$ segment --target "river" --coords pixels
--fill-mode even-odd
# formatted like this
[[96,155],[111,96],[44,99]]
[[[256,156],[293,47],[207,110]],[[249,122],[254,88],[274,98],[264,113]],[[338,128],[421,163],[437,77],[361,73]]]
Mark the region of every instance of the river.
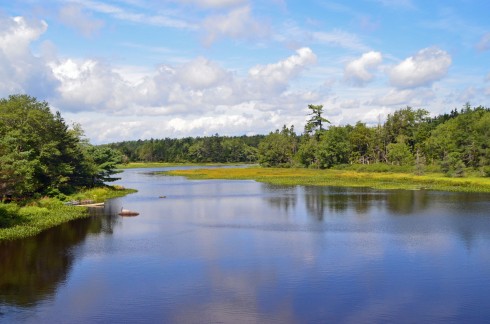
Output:
[[[490,320],[490,195],[420,191],[384,191],[355,188],[276,186],[251,181],[195,180],[154,174],[157,169],[124,170],[118,184],[137,189],[138,193],[108,201],[104,209],[93,209],[91,218],[74,221],[44,232],[33,238],[0,243],[0,322],[17,323],[293,323],[437,322],[484,323]],[[123,217],[116,215],[121,208],[135,210],[141,214],[135,217]]]

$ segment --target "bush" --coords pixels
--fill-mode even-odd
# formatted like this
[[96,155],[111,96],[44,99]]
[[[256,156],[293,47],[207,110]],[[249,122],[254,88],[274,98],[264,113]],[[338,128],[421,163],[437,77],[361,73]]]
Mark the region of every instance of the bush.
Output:
[[0,203],[0,228],[7,228],[21,223],[25,220],[19,215],[19,208],[16,204],[10,203],[12,204],[4,204]]
[[445,156],[444,158],[441,162],[441,169],[447,176],[456,177],[463,177],[465,174],[465,165],[463,161],[462,162],[460,153],[456,152],[452,152]]
[[379,173],[394,172],[409,173],[413,171],[413,167],[409,165],[399,166],[401,165],[391,165],[384,163],[375,163],[371,164],[345,164],[334,166],[333,169],[340,170],[350,170],[358,172],[375,172]]
[[482,168],[483,176],[488,177],[490,177],[490,166],[483,166]]

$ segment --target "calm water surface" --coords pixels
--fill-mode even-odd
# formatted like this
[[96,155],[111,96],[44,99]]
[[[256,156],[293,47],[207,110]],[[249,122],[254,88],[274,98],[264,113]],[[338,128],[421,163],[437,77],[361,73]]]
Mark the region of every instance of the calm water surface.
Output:
[[[110,201],[103,210],[94,211],[91,218],[68,223],[33,238],[0,244],[0,322],[45,323],[304,323],[332,322],[351,323],[374,322],[430,322],[489,323],[490,317],[490,196],[485,194],[462,194],[419,191],[378,191],[367,189],[275,186],[248,181],[189,181],[184,178],[153,175],[148,169],[125,170],[119,184],[138,189],[138,193]],[[138,217],[121,217],[116,214],[122,207],[140,212]]]

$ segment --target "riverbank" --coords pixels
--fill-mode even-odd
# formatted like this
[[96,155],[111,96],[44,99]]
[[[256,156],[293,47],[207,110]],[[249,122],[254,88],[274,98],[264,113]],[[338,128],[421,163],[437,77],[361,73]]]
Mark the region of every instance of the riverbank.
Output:
[[192,166],[220,166],[241,165],[249,165],[251,164],[239,163],[193,163],[189,162],[181,163],[175,163],[155,162],[133,162],[129,163],[116,165],[118,169],[124,169],[147,168],[156,168],[169,167]]
[[348,171],[344,170],[326,170],[294,168],[272,168],[250,167],[251,168],[203,169],[162,171],[163,174],[183,176],[193,179],[221,179],[254,180],[261,182],[282,185],[301,185],[324,186],[353,187],[366,187],[380,189],[428,190],[458,192],[477,192],[490,193],[490,178],[477,177],[451,178],[438,173],[433,173],[422,175],[416,175],[409,173],[388,172],[384,173]]
[[[72,220],[89,216],[88,208],[75,208],[58,199],[46,197],[29,203],[25,206],[20,206],[15,203],[4,204],[0,202],[0,240],[11,240],[23,238],[36,235],[42,231]],[[98,203],[106,201],[107,199],[125,196],[125,195],[136,192],[136,190],[110,186],[108,187],[96,188],[85,191],[66,197],[65,201],[78,201],[89,200]]]

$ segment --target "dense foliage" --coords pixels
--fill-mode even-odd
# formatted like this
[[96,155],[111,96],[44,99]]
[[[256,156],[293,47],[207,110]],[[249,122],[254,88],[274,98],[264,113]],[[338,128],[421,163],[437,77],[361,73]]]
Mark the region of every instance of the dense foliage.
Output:
[[138,161],[151,162],[163,162],[176,163],[185,162],[206,163],[210,162],[217,163],[252,163],[257,161],[257,148],[264,135],[232,137],[220,136],[217,134],[209,137],[198,137],[196,138],[188,137],[180,139],[170,139],[172,138],[130,141],[108,144],[107,147],[117,150],[122,153],[124,162],[134,162]]
[[438,166],[445,174],[453,176],[463,176],[467,168],[471,168],[486,176],[490,176],[490,109],[482,107],[471,108],[468,104],[460,111],[454,110],[450,113],[431,118],[427,110],[419,109],[415,110],[410,107],[399,110],[388,116],[384,124],[371,127],[359,121],[356,125],[334,126],[324,129],[321,121],[329,122],[321,116],[322,112],[321,106],[310,105],[313,117],[308,121],[303,135],[296,135],[293,130],[285,127],[267,135],[259,146],[259,162],[264,166],[275,166],[284,167],[299,166],[319,168],[327,168],[344,164],[383,164],[413,167],[416,173],[423,173],[426,166]]
[[121,161],[119,152],[106,147],[98,147],[90,145],[83,137],[83,133],[79,127],[69,128],[59,113],[52,113],[47,103],[38,101],[34,98],[26,95],[14,95],[6,99],[0,99],[0,197],[25,198],[44,195],[55,196],[71,193],[81,188],[90,188],[115,179],[110,176],[116,173],[115,166]]
[[[408,107],[388,115],[386,121],[375,126],[370,126],[360,121],[354,125],[332,126],[328,120],[323,117],[323,105],[309,105],[310,112],[303,134],[297,135],[293,127],[286,126],[265,136],[224,137],[217,135],[202,138],[162,139],[141,140],[109,144],[108,147],[119,150],[127,162],[143,161],[148,162],[257,162],[266,167],[290,167],[325,168],[338,167],[342,165],[370,165],[399,166],[421,175],[428,166],[432,170],[437,169],[451,176],[465,176],[465,171],[469,168],[482,175],[490,175],[490,109],[482,107],[471,108],[468,104],[461,111],[456,110],[431,118],[427,110]],[[387,168],[378,167],[379,170]]]

